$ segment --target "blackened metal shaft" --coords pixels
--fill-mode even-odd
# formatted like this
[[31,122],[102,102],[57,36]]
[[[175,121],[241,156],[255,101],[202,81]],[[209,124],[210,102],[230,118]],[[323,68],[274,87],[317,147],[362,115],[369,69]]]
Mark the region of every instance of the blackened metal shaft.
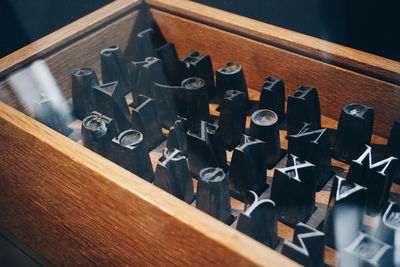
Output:
[[200,171],[197,189],[196,207],[203,211],[220,220],[226,223],[230,222],[232,218],[231,213],[229,186],[228,180],[224,172],[221,168],[209,167],[211,168],[206,168]]

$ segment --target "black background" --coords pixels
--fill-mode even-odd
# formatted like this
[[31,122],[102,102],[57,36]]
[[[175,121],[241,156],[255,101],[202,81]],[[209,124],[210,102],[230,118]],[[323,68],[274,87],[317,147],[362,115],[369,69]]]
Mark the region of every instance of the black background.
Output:
[[0,44],[0,58],[34,41],[91,12],[112,1],[113,0],[0,0],[0,27],[1,33]]
[[[366,0],[362,1],[356,0],[212,0],[194,0],[208,5],[299,32],[385,57],[400,61],[400,0],[384,0],[378,1]],[[61,27],[112,1],[110,0],[0,0],[0,27],[1,31],[0,48],[0,58]]]

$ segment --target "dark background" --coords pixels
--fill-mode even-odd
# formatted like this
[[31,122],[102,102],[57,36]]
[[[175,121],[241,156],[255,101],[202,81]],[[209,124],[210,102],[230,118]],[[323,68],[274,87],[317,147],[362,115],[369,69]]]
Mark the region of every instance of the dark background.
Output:
[[0,58],[50,33],[103,6],[108,3],[112,2],[112,0],[0,0]]
[[[378,1],[364,0],[240,0],[195,0],[195,1],[275,25],[313,36],[378,55],[400,61],[400,0],[384,0]],[[61,27],[112,1],[110,0],[0,0],[0,27],[1,31],[0,48],[0,58]]]

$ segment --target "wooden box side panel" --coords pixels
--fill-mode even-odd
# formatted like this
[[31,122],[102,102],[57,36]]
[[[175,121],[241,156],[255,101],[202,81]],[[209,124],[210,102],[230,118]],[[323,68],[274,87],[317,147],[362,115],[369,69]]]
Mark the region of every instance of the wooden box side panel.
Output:
[[165,10],[174,14],[195,20],[231,32],[280,47],[290,51],[323,61],[331,63],[361,73],[397,84],[400,84],[400,62],[392,60],[361,51],[286,29],[238,15],[214,8],[188,0],[145,0],[148,4],[161,10]]
[[290,260],[170,195],[111,162],[92,152],[8,106],[0,102],[0,172],[0,225],[6,228],[25,244],[33,248],[56,265],[76,266],[103,265],[152,265],[209,266],[213,265],[242,266],[289,266],[293,264]]
[[265,76],[273,76],[284,80],[288,94],[292,94],[300,84],[318,88],[321,104],[322,114],[337,120],[344,104],[349,103],[361,103],[375,108],[375,134],[387,137],[394,118],[400,117],[400,86],[396,85],[325,63],[257,41],[208,26],[197,22],[154,9],[151,9],[153,16],[161,31],[168,41],[175,43],[178,53],[182,57],[192,50],[211,55],[215,69],[231,61],[242,64],[246,77],[248,87],[260,90]]

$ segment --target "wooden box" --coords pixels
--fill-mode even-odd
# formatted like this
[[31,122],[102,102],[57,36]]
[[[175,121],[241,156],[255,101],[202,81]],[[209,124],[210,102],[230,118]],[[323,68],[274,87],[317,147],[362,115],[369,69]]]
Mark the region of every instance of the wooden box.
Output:
[[[99,50],[114,44],[120,45],[128,61],[135,46],[131,39],[138,31],[156,23],[166,39],[174,43],[181,58],[193,49],[211,55],[214,67],[223,66],[226,62],[233,61],[243,64],[249,88],[260,89],[265,76],[270,75],[285,80],[288,95],[293,93],[300,84],[318,87],[323,117],[322,122],[324,127],[335,127],[343,104],[358,102],[375,108],[375,124],[373,142],[384,145],[393,120],[400,115],[400,63],[236,15],[185,0],[118,0],[40,39],[0,60],[0,177],[0,226],[9,230],[20,240],[57,265],[118,265],[245,266],[290,266],[296,264],[282,255],[181,201],[131,173],[27,116],[7,82],[7,76],[13,71],[37,59],[43,59],[48,65],[66,97],[71,98],[70,72],[76,67],[91,66],[100,74]],[[292,239],[293,229],[279,223],[280,237]],[[335,253],[327,248],[326,262],[335,265]],[[316,200],[326,204],[329,194],[320,194]],[[253,97],[257,97],[257,91],[251,91]],[[395,184],[391,190],[399,191]]]

